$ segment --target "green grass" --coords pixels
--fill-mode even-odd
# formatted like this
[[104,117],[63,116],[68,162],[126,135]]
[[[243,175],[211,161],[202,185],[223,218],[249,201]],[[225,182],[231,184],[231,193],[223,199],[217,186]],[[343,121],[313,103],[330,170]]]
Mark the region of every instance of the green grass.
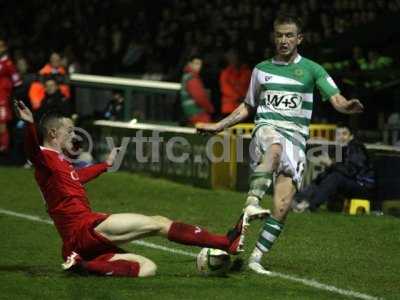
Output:
[[[128,244],[125,248],[131,251],[148,257],[155,261],[159,267],[157,277],[141,279],[89,277],[72,276],[61,272],[60,241],[54,228],[46,224],[0,214],[1,241],[0,254],[0,299],[247,299],[349,299],[343,296],[277,277],[260,276],[247,271],[232,275],[228,278],[203,278],[197,274],[193,258],[137,245]],[[265,259],[265,266],[273,271],[304,278],[317,280],[322,283],[387,299],[400,299],[400,220],[392,217],[354,216],[322,212],[315,214],[289,215],[285,230],[271,252]],[[212,231],[225,232],[236,220],[244,202],[244,194],[234,192],[205,190],[161,180],[121,172],[104,175],[91,183],[87,187],[93,210],[108,212],[135,212],[153,215],[164,215],[171,218],[206,226]],[[47,218],[42,201],[34,180],[32,171],[12,168],[0,168],[0,208]],[[246,242],[246,255],[252,250],[261,222],[252,223]],[[173,244],[160,238],[152,238],[147,241],[196,253],[200,250]]]

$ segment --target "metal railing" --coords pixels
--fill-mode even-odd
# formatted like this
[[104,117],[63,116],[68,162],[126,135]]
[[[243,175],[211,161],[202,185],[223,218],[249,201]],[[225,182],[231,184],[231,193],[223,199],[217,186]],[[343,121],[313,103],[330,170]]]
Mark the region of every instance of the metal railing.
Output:
[[[175,102],[175,101],[181,88],[181,83],[147,80],[105,76],[91,75],[76,73],[70,75],[70,81],[71,85],[80,88],[115,90],[120,90],[123,94],[125,99],[124,110],[124,120],[127,121],[133,118],[134,105],[141,101],[141,110],[145,116],[145,119],[153,119],[161,116],[161,119],[167,118],[169,114],[162,112],[169,112],[171,109],[171,103]],[[160,97],[169,101],[163,101],[163,105],[157,105],[157,102],[161,101]],[[167,119],[162,121],[172,121]]]

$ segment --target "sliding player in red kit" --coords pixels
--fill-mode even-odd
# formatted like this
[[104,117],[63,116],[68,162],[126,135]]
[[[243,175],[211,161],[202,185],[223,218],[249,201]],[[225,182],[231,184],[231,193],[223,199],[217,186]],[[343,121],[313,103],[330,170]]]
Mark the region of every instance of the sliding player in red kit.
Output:
[[83,184],[95,178],[112,165],[118,149],[113,149],[105,162],[80,169],[75,169],[63,152],[71,150],[74,131],[72,120],[56,114],[45,115],[40,122],[40,130],[43,137],[43,146],[39,145],[36,129],[31,112],[21,101],[15,101],[14,105],[18,117],[27,122],[26,143],[26,152],[35,169],[35,177],[47,206],[47,210],[55,225],[63,241],[62,255],[65,261],[63,268],[67,270],[83,270],[90,273],[101,275],[142,277],[155,275],[156,265],[150,260],[142,256],[126,252],[117,246],[136,239],[157,235],[165,237],[174,242],[182,244],[203,247],[217,248],[235,254],[242,251],[242,240],[246,217],[242,216],[234,228],[226,235],[218,235],[210,233],[206,230],[196,226],[170,220],[161,216],[148,216],[131,213],[112,214],[96,213],[91,210]]

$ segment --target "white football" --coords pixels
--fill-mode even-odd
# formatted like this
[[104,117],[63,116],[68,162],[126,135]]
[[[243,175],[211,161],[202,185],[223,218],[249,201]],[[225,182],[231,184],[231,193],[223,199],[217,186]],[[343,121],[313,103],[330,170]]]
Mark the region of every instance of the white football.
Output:
[[221,250],[209,248],[203,248],[197,256],[197,271],[204,276],[222,276],[226,275],[231,263],[229,254],[226,252]]

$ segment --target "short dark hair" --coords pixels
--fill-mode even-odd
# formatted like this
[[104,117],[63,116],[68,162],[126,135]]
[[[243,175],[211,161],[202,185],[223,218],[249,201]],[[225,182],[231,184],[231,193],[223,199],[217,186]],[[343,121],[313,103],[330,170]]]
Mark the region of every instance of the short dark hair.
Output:
[[352,127],[345,123],[338,123],[336,127],[336,129],[342,128],[347,129],[350,133],[354,135],[355,134],[355,130]]
[[273,24],[274,28],[278,25],[285,24],[295,24],[298,30],[298,33],[302,33],[303,31],[303,27],[304,25],[302,19],[292,14],[284,13],[280,13],[275,19]]
[[39,131],[42,138],[43,139],[47,134],[47,133],[50,128],[58,127],[61,119],[65,118],[67,117],[60,112],[55,110],[53,110],[45,113],[44,114],[40,119],[39,126]]
[[188,55],[188,60],[186,61],[191,62],[195,59],[198,59],[203,60],[202,56],[199,54],[193,54],[189,56]]

